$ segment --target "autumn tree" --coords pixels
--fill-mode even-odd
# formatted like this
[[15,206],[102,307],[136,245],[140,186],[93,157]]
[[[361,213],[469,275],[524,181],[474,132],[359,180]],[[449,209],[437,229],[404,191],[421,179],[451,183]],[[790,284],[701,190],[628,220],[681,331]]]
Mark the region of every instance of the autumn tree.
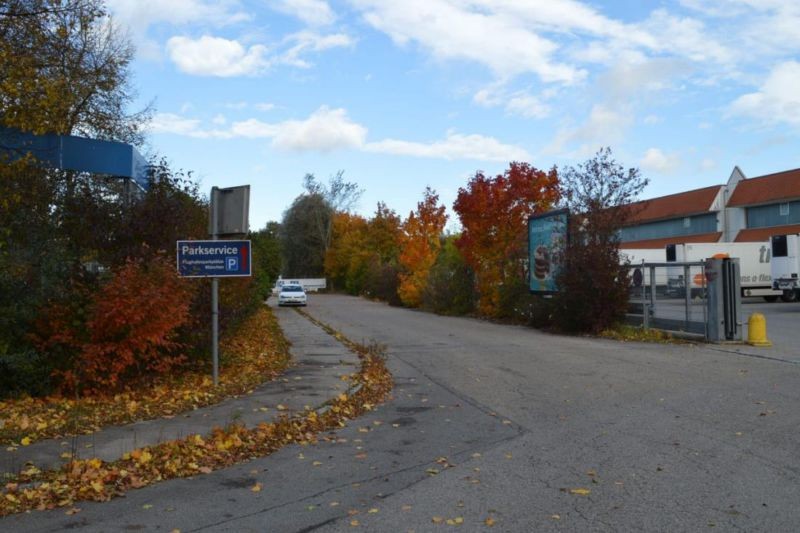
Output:
[[334,214],[332,229],[332,240],[325,257],[325,275],[333,289],[343,290],[354,295],[360,294],[362,289],[369,259],[372,254],[366,243],[366,238],[368,223],[362,216],[344,212]]
[[575,167],[568,167],[560,173],[560,190],[563,206],[571,210],[568,245],[565,255],[565,262],[557,281],[560,289],[555,302],[557,326],[567,330],[598,333],[623,319],[628,305],[628,267],[620,262],[619,247],[619,231],[634,213],[631,207],[648,183],[637,168],[625,169],[613,159],[611,149],[603,148],[591,159]]
[[457,244],[468,264],[474,269],[479,297],[478,308],[481,313],[488,316],[497,316],[501,313],[500,300],[502,287],[512,282],[526,279],[526,224],[528,216],[549,210],[558,198],[558,175],[555,167],[546,172],[525,163],[513,162],[505,172],[494,177],[489,177],[478,171],[470,180],[465,188],[460,188],[453,208],[458,215],[463,229]]
[[417,209],[411,212],[403,225],[399,240],[400,245],[399,264],[401,268],[399,279],[398,295],[403,304],[410,307],[418,307],[421,303],[430,270],[434,264],[441,246],[440,238],[448,217],[445,212],[445,206],[439,204],[439,197],[432,188],[426,187],[423,200],[417,204]]

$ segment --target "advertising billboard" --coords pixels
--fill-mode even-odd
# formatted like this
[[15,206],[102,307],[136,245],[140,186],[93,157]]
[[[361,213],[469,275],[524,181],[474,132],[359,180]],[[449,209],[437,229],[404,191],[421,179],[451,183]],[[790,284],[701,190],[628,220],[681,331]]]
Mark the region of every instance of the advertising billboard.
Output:
[[567,243],[569,210],[563,209],[529,217],[528,224],[529,266],[529,288],[532,293],[547,294],[559,291],[556,281],[556,277],[563,261],[563,254]]

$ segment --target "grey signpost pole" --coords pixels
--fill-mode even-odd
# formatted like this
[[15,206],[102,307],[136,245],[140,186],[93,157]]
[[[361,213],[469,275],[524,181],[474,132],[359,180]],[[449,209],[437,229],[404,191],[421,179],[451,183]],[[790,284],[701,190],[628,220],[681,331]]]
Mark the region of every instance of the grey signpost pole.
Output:
[[[219,294],[219,277],[213,276],[211,280],[211,304],[212,326],[212,363],[213,385],[216,387],[219,381],[219,355],[218,351],[219,321],[219,304],[218,300]],[[217,187],[212,187],[210,203],[211,203],[211,236],[212,240],[218,240],[218,214]]]

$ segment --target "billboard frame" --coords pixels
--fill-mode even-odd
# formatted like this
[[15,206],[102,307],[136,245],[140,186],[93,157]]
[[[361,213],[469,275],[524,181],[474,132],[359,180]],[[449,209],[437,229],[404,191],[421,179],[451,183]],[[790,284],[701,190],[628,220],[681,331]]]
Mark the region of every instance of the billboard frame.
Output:
[[[563,266],[563,255],[555,265],[551,271],[553,275],[549,277],[551,288],[547,289],[538,288],[534,288],[534,275],[535,263],[534,252],[531,241],[532,227],[538,222],[542,222],[548,219],[555,219],[559,217],[563,217],[563,221],[557,221],[552,224],[562,224],[563,226],[557,234],[562,237],[563,247],[562,254],[566,249],[570,241],[569,231],[570,215],[570,210],[567,208],[563,208],[529,216],[527,228],[528,258],[529,262],[528,267],[528,289],[531,294],[546,295],[553,295],[560,291],[553,278]],[[550,246],[553,246],[554,240],[551,233]],[[536,279],[536,283],[542,285],[544,280],[540,281]]]

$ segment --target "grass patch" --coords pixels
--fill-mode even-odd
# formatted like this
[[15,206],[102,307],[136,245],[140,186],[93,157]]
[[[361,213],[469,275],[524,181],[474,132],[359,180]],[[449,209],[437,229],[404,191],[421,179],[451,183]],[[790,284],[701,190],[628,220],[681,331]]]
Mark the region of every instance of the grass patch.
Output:
[[623,324],[603,331],[598,335],[601,337],[626,342],[674,343],[681,344],[686,344],[691,342],[664,331],[650,328],[646,329],[642,327],[632,326]]

